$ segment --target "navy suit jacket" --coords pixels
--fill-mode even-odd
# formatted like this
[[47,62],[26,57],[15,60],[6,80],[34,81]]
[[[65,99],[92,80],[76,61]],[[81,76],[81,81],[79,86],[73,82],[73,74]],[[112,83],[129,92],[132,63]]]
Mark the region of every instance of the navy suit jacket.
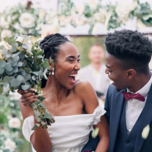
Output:
[[[105,103],[105,107],[106,113],[105,115],[109,124],[109,132],[110,130],[109,137],[109,152],[113,152],[114,150],[119,124],[120,119],[121,117],[121,113],[123,106],[123,102],[125,102],[124,96],[122,95],[122,91],[126,91],[126,89],[122,90],[118,92],[112,84],[111,84],[108,89]],[[139,130],[137,134],[137,139],[136,137],[134,152],[152,152],[152,112],[152,85],[149,91],[146,103],[144,109],[143,109],[140,121]],[[143,139],[141,135],[142,132],[144,127],[149,124],[150,126],[150,132],[147,139]]]

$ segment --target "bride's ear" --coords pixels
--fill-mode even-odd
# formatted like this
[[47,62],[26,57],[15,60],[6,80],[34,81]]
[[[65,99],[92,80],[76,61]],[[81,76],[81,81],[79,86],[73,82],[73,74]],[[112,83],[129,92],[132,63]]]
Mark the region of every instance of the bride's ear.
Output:
[[52,61],[48,59],[47,58],[48,62],[48,63],[50,67],[50,69],[54,68],[54,64],[55,66],[53,59]]

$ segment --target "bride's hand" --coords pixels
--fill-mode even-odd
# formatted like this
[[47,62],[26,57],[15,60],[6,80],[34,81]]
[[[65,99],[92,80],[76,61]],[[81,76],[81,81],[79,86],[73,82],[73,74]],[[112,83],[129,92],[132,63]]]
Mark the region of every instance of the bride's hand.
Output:
[[37,101],[38,97],[33,91],[35,90],[31,89],[31,92],[26,91],[28,90],[23,91],[25,90],[18,90],[18,93],[21,94],[21,98],[20,99],[22,103],[24,106],[28,106],[32,103],[36,101]]

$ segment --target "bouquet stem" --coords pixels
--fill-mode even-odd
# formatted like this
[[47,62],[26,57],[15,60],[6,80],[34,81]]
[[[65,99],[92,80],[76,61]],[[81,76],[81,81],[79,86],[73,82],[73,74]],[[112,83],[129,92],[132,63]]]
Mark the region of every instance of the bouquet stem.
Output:
[[55,122],[54,119],[50,114],[42,102],[42,101],[46,98],[42,97],[39,96],[37,101],[33,103],[30,104],[31,108],[32,106],[34,116],[35,118],[38,123],[36,123],[36,125],[31,129],[34,130],[40,126],[41,126],[42,129],[47,128],[48,128],[48,125],[52,125],[50,124]]

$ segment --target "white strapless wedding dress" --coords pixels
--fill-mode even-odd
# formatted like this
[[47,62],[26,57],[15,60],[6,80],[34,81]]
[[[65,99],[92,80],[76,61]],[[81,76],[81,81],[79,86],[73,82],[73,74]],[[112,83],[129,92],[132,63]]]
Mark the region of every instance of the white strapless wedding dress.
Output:
[[[83,114],[67,116],[54,116],[55,121],[52,125],[48,127],[48,131],[52,144],[52,152],[81,152],[81,151],[84,146],[88,141],[89,137],[89,134],[93,127],[93,125],[97,124],[100,120],[100,118],[103,114],[104,116],[105,111],[102,106],[102,105],[98,104],[100,105],[94,110],[93,114]],[[28,140],[30,143],[30,137],[34,131],[30,129],[34,126],[34,116],[28,116],[24,121],[22,129],[23,134],[27,141]],[[36,152],[33,147],[33,152]]]

